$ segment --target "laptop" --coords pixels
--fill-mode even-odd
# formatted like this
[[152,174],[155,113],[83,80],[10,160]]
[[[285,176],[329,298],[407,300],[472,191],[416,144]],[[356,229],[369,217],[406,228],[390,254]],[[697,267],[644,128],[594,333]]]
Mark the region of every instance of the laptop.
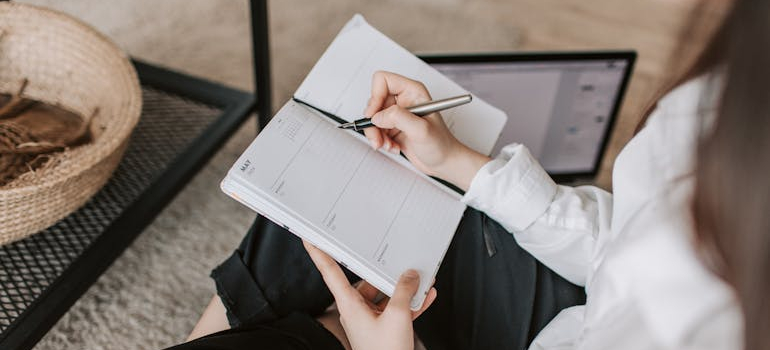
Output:
[[424,55],[419,57],[469,91],[507,113],[509,119],[491,153],[495,157],[505,145],[516,142],[524,144],[554,180],[560,183],[584,183],[592,181],[598,172],[636,57],[635,51],[614,51],[608,52],[512,53],[433,55]]

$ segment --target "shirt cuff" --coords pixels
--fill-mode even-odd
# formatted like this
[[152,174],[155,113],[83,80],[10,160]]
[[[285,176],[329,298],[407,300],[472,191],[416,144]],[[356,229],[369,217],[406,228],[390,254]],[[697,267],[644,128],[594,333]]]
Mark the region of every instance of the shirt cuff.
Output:
[[510,232],[521,231],[525,229],[544,213],[550,205],[557,191],[557,186],[540,165],[532,156],[526,147],[520,144],[511,144],[502,149],[499,156],[482,167],[474,177],[467,192],[462,198],[462,202],[483,212],[498,222]]

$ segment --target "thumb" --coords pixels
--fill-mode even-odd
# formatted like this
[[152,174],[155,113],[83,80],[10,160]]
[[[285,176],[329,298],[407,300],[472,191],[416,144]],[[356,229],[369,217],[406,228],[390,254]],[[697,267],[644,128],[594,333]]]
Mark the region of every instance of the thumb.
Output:
[[393,105],[373,115],[371,120],[374,125],[380,128],[387,129],[397,129],[409,135],[415,136],[427,132],[428,124],[426,120],[411,113],[402,107],[395,105]]
[[412,298],[416,294],[419,287],[419,275],[416,270],[410,269],[402,274],[395,288],[393,295],[388,303],[388,308],[394,307],[399,310],[407,312],[411,315],[410,303]]

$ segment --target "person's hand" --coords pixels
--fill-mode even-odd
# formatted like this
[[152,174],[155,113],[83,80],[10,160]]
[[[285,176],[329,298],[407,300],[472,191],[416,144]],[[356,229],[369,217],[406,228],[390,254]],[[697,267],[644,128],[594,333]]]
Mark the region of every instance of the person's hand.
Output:
[[376,128],[368,128],[363,131],[375,149],[383,148],[394,153],[402,152],[417,168],[426,174],[444,179],[467,191],[473,177],[480,168],[489,161],[489,158],[472,150],[457,140],[451,133],[438,112],[423,117],[419,117],[407,111],[406,108],[430,101],[431,95],[423,84],[394,73],[379,71],[373,75],[371,96],[363,115],[370,117]]
[[356,288],[350,284],[336,261],[309,243],[303,240],[303,244],[320,272],[324,280],[335,299],[340,317],[340,322],[347,336],[347,340],[353,349],[377,350],[378,349],[397,350],[414,348],[413,320],[426,310],[435,299],[437,294],[435,289],[431,288],[420,310],[416,311],[410,311],[410,301],[417,291],[419,284],[419,276],[413,269],[404,273],[399,280],[391,299],[376,300],[380,291],[363,281]]

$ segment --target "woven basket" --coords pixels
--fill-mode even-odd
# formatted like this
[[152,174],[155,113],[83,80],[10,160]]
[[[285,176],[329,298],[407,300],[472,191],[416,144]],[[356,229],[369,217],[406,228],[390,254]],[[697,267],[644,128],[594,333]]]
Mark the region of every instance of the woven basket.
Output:
[[81,206],[104,185],[118,164],[127,145],[128,139],[139,118],[141,111],[141,91],[135,70],[125,54],[108,39],[89,26],[65,14],[34,6],[0,1],[0,92],[11,93],[18,91],[21,81],[26,78],[29,82],[23,94],[27,97],[63,107],[90,118],[91,143],[54,154],[42,168],[25,174],[0,188],[0,244],[11,242],[47,228]]

